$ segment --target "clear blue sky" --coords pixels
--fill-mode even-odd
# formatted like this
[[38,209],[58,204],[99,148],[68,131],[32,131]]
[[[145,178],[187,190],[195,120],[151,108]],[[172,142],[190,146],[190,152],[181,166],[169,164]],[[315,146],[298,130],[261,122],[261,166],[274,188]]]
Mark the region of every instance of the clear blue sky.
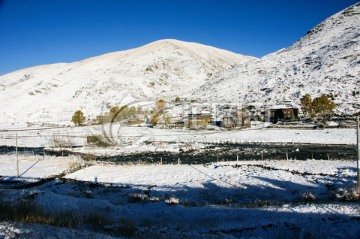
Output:
[[0,75],[19,69],[37,65],[64,62],[72,62],[110,52],[128,49],[140,46],[156,40],[168,38],[201,43],[229,50],[237,53],[260,57],[290,45],[323,20],[335,13],[357,2],[352,0],[205,0],[0,0]]

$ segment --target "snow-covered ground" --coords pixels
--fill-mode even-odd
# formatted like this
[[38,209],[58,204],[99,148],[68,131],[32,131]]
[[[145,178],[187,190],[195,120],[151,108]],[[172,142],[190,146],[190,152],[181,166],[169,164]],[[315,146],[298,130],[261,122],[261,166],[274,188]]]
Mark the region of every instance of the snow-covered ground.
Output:
[[[15,146],[17,133],[19,150],[27,150],[23,147],[53,147],[64,148],[68,145],[81,147],[73,149],[74,152],[89,153],[99,155],[114,155],[147,152],[178,152],[181,150],[203,148],[205,144],[239,143],[269,143],[294,144],[298,143],[303,144],[326,144],[355,145],[356,141],[356,129],[346,128],[317,130],[295,129],[271,129],[267,128],[226,131],[220,130],[200,131],[196,131],[177,129],[161,129],[142,127],[126,127],[115,125],[107,125],[103,126],[72,127],[58,128],[34,128],[8,129],[1,132],[0,139],[0,145]],[[111,141],[115,144],[110,147],[97,147],[87,145],[86,137],[90,135],[97,135],[102,137],[111,136]]]
[[[122,236],[121,231],[125,225],[131,225],[131,232],[135,237],[148,238],[158,237],[167,238],[290,238],[358,238],[360,234],[359,224],[360,206],[358,202],[347,202],[336,199],[335,194],[353,185],[356,178],[356,162],[335,160],[277,161],[244,161],[224,162],[201,165],[117,165],[106,163],[97,163],[66,175],[63,179],[50,181],[31,188],[19,190],[14,189],[0,190],[0,198],[8,202],[17,202],[23,198],[36,204],[39,209],[53,213],[72,213],[79,216],[94,213],[107,219],[107,224],[95,228],[83,227],[76,229],[59,228],[45,225],[34,225],[10,222],[0,224],[0,238],[15,238],[20,236],[26,238],[48,235],[50,230],[54,230],[55,239],[65,235],[69,238],[84,237],[100,238],[110,232],[112,236]],[[33,177],[44,175],[42,168],[31,167]],[[9,169],[14,166],[3,162],[7,160],[0,160],[0,168]],[[50,158],[43,161],[59,160],[64,161],[62,157]]]
[[[169,40],[160,41],[132,50],[104,55],[69,64],[58,64],[28,68],[0,77],[1,102],[14,101],[2,105],[0,119],[0,146],[4,152],[0,158],[0,238],[106,238],[126,236],[149,238],[360,238],[360,216],[359,191],[348,192],[356,181],[356,162],[352,160],[324,160],[243,161],[190,165],[134,165],[122,165],[94,162],[86,164],[77,156],[56,157],[20,154],[19,159],[19,173],[21,177],[16,177],[16,159],[9,146],[18,145],[20,152],[30,147],[63,148],[78,146],[70,151],[110,156],[149,152],[178,152],[203,148],[207,145],[253,143],[346,145],[351,147],[356,143],[355,129],[302,130],[298,129],[254,129],[227,131],[217,129],[200,131],[156,129],[137,127],[120,127],[116,124],[96,126],[57,128],[53,125],[69,125],[73,111],[82,109],[87,117],[93,119],[113,106],[127,104],[145,104],[162,98],[171,103],[177,95],[185,102],[197,99],[198,103],[230,102],[275,104],[289,99],[297,103],[306,92],[315,97],[325,94],[334,98],[338,113],[353,114],[359,104],[354,89],[359,88],[356,80],[359,73],[359,19],[360,3],[327,19],[290,47],[258,59],[243,56],[198,44]],[[11,215],[11,209],[24,204],[32,208],[29,213],[39,213],[37,220],[45,217],[76,221],[77,228],[56,227],[49,225],[11,221],[3,215]],[[89,135],[96,135],[107,139],[113,146],[103,147],[86,144]],[[28,125],[47,123],[37,127]]]
[[162,197],[166,194],[173,194],[182,201],[198,203],[217,203],[229,200],[233,203],[253,202],[257,199],[276,201],[286,201],[297,200],[301,198],[300,192],[312,192],[316,198],[329,198],[328,186],[335,188],[351,185],[356,175],[355,171],[356,161],[332,161],[314,160],[300,161],[292,160],[290,161],[244,161],[225,163],[218,163],[207,165],[156,165],[122,166],[94,165],[65,176],[68,178],[83,181],[98,182],[138,188],[142,189],[150,187],[153,194]]
[[[21,153],[18,157],[19,173],[20,176],[26,178],[46,178],[52,176],[58,175],[66,171],[80,166],[83,164],[83,160],[81,158],[73,156],[67,157],[42,156],[36,155],[21,155]],[[16,155],[13,154],[9,155],[0,155],[0,175],[4,177],[15,177],[17,174],[17,160]]]

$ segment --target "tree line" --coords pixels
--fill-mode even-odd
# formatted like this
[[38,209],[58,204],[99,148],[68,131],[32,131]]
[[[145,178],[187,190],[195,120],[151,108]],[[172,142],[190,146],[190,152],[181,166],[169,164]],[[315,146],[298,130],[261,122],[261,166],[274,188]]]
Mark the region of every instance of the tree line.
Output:
[[317,97],[313,99],[312,98],[310,94],[305,94],[301,99],[301,109],[304,115],[304,116],[309,117],[321,116],[322,117],[329,117],[333,114],[336,107],[336,105],[332,100],[331,101],[327,95],[323,95],[319,97]]
[[[149,115],[151,124],[155,125],[161,120],[168,124],[169,124],[171,120],[171,116],[165,112],[166,106],[166,101],[160,98],[156,103],[154,110],[152,112],[148,110],[144,111],[141,106],[130,106],[126,105],[120,106],[115,106],[111,107],[109,111],[97,116],[95,122],[96,124],[108,123],[119,122],[123,120],[129,119],[133,116],[140,114],[144,114],[144,118],[148,118]],[[72,117],[72,122],[76,125],[84,125],[86,121],[86,118],[81,110],[77,110]]]

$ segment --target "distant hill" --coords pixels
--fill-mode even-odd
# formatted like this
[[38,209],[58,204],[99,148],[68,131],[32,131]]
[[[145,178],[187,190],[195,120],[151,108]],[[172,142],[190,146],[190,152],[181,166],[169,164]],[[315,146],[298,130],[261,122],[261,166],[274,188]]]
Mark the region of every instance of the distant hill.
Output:
[[37,66],[13,72],[0,77],[0,101],[2,105],[0,109],[0,123],[20,123],[29,122],[70,123],[71,117],[75,110],[82,109],[86,116],[92,118],[101,113],[104,104],[110,106],[131,102],[135,100],[148,101],[154,101],[160,98],[173,99],[177,96],[182,96],[204,84],[206,79],[219,72],[230,68],[234,65],[246,62],[255,58],[241,55],[212,47],[199,44],[174,40],[160,40],[135,49],[102,55],[77,62]]

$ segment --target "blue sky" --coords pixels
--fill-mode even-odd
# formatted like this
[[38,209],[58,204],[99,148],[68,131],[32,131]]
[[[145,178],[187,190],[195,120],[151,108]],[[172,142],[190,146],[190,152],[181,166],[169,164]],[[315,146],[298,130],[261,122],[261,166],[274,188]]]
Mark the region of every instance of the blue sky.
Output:
[[0,75],[22,68],[44,64],[63,62],[72,62],[110,52],[124,50],[140,46],[161,39],[168,38],[196,42],[228,50],[242,54],[260,57],[290,45],[323,20],[335,13],[357,2],[353,0],[276,0],[272,1],[268,0],[0,0]]

